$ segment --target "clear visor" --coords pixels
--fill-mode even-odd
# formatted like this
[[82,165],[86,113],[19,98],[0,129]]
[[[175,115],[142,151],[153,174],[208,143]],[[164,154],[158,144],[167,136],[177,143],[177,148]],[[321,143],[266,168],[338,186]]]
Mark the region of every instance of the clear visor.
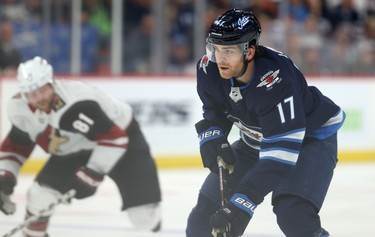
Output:
[[233,45],[218,45],[210,43],[206,43],[206,55],[211,62],[217,63],[221,61],[240,59],[245,55],[247,54],[247,51],[248,43],[245,43]]

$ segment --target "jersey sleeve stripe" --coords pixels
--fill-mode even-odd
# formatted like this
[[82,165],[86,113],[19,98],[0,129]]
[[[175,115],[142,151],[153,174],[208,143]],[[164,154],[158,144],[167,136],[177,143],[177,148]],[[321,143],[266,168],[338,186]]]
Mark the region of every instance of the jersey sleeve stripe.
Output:
[[129,140],[129,138],[127,137],[121,137],[116,139],[110,140],[103,140],[97,141],[101,144],[105,144],[117,146],[123,146],[128,144]]
[[305,135],[305,128],[301,129],[299,129],[291,131],[287,133],[279,134],[274,136],[268,137],[264,137],[261,142],[272,143],[280,141],[287,141],[299,143],[302,143],[303,139]]
[[9,152],[1,152],[0,150],[0,161],[3,160],[10,160],[16,162],[21,165],[25,162],[26,158],[22,156],[15,153]]
[[290,165],[294,165],[293,166],[297,163],[294,161],[292,161],[280,159],[276,157],[266,156],[261,158],[263,159],[261,160],[271,160],[282,163]]
[[261,149],[259,157],[261,159],[272,159],[277,161],[294,165],[297,162],[299,154],[299,151],[291,150],[283,148],[274,148],[270,149],[264,149],[266,150]]
[[330,118],[327,122],[322,125],[322,127],[326,127],[334,124],[339,124],[343,123],[344,119],[345,119],[345,115],[343,111],[340,108],[340,110],[337,114]]
[[325,123],[319,128],[309,135],[309,137],[313,137],[320,140],[323,140],[331,136],[337,132],[344,122],[345,120],[346,115],[345,114],[341,109],[336,115],[332,117]]

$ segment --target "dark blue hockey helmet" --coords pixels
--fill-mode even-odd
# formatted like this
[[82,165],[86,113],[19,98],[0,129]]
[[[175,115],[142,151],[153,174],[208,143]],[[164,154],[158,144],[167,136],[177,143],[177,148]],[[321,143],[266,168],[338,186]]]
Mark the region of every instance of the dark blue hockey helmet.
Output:
[[261,32],[261,27],[258,20],[252,12],[236,9],[232,9],[217,17],[210,27],[207,39],[207,43],[222,45],[247,44],[255,40],[255,44],[258,45]]

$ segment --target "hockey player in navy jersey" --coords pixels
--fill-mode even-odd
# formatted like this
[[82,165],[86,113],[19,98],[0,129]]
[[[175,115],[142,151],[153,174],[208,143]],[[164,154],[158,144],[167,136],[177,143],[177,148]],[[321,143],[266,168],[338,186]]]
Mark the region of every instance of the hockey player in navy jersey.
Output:
[[[82,199],[93,195],[106,175],[113,180],[117,186],[123,203],[122,210],[126,210],[130,220],[135,227],[156,232],[160,228],[161,216],[161,193],[155,163],[150,153],[149,147],[129,105],[110,97],[93,87],[79,81],[59,80],[53,80],[53,68],[46,60],[40,57],[36,57],[18,66],[17,78],[20,88],[20,92],[10,99],[7,106],[7,110],[12,126],[10,131],[0,147],[0,210],[6,214],[12,214],[15,208],[9,208],[7,197],[11,195],[17,182],[17,177],[20,169],[37,144],[51,156],[39,173],[28,191],[26,210],[26,218],[40,215],[42,210],[48,209],[49,205],[57,202],[62,195],[70,190],[76,190],[75,198]],[[27,224],[23,229],[23,237],[42,237],[47,236],[47,225],[54,211],[53,209],[46,213],[43,213],[43,217]]]
[[[187,237],[223,236],[237,237],[242,235],[256,211],[256,207],[261,204],[267,194],[272,193],[272,203],[279,227],[287,237],[329,237],[328,232],[321,227],[319,213],[328,190],[337,161],[337,131],[344,122],[345,114],[335,103],[325,96],[316,88],[308,85],[302,73],[285,54],[259,44],[261,27],[253,12],[232,9],[217,17],[210,27],[207,41],[206,54],[197,65],[197,90],[203,105],[203,119],[196,124],[196,129],[200,139],[200,151],[204,166],[211,170],[201,188],[196,206],[192,210],[189,216],[186,231]],[[228,187],[228,202],[221,208],[221,193],[219,187],[218,160],[222,167],[233,170],[226,180]],[[232,144],[228,143],[227,137],[233,125],[240,130],[239,139]]]

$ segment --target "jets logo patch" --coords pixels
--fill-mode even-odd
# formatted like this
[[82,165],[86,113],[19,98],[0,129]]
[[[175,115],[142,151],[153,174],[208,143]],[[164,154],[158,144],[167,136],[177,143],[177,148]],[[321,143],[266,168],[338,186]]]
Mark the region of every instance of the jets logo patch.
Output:
[[276,83],[282,82],[281,81],[282,79],[278,76],[280,71],[280,69],[276,71],[272,71],[272,70],[268,72],[263,76],[261,77],[260,81],[261,81],[257,86],[257,87],[261,87],[265,86],[268,89],[272,89],[272,86]]
[[245,16],[239,19],[237,25],[238,23],[238,29],[240,29],[240,30],[244,28],[244,27],[249,21],[249,17],[247,16]]

